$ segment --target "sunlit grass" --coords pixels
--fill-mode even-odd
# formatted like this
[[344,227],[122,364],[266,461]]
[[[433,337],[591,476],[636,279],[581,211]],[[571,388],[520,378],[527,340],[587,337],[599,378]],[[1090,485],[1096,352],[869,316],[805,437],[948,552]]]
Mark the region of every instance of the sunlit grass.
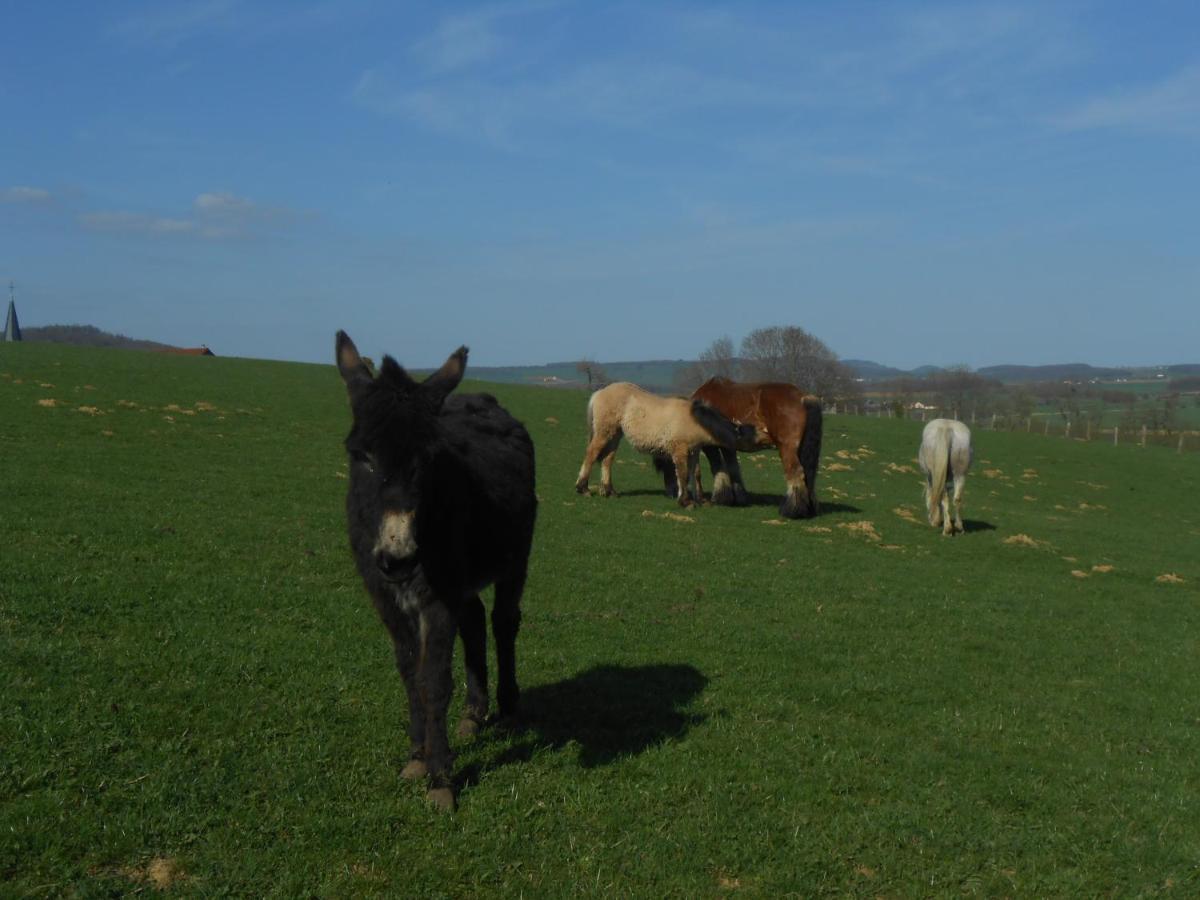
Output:
[[777,895],[1193,895],[1199,887],[1197,631],[1200,523],[1195,456],[1026,435],[977,433],[976,462],[966,489],[967,534],[949,540],[925,524],[914,458],[920,423],[829,416],[819,491],[827,511],[810,522],[778,521],[779,462],[764,454],[742,462],[756,506],[682,511],[663,495],[645,458],[623,446],[614,475],[619,498],[578,497],[571,489],[585,442],[582,394],[547,389],[489,386],[528,425],[537,446],[541,506],[518,652],[527,728],[456,745],[463,786],[459,813],[440,817],[397,775],[405,754],[403,696],[386,637],[354,575],[343,530],[345,397],[334,367],[26,345],[0,351],[0,565],[0,878],[12,894],[113,893],[164,883],[194,893],[452,895],[504,894]]

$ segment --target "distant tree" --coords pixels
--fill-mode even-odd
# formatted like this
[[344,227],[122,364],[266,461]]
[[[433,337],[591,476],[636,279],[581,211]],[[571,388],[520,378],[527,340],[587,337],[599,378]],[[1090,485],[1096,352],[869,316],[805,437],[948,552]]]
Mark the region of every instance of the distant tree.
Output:
[[822,397],[828,403],[843,403],[856,401],[861,394],[854,372],[844,365],[824,342],[798,326],[774,326],[753,330],[741,342],[741,376],[750,381],[780,381],[792,383],[804,390]]
[[690,393],[710,378],[718,376],[736,380],[738,372],[738,361],[734,355],[734,345],[730,336],[724,336],[713,341],[699,356],[698,360],[681,368],[675,378],[676,385],[683,393]]
[[585,376],[590,390],[594,391],[611,383],[611,379],[601,365],[588,357],[583,357],[576,365],[576,371]]

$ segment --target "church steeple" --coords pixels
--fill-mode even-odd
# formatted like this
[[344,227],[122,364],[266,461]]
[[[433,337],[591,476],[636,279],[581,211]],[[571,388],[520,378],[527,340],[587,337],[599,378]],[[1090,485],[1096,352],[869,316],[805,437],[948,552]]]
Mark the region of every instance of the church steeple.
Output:
[[21,333],[15,306],[15,293],[13,284],[10,280],[10,297],[3,337],[3,342],[17,342],[22,340]]

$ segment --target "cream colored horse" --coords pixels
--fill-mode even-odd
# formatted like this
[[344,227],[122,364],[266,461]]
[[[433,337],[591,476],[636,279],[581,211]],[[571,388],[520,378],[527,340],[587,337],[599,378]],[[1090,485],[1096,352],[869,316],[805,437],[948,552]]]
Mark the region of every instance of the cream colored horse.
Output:
[[[973,459],[970,431],[965,424],[957,420],[934,419],[925,426],[918,456],[919,464],[926,477],[924,494],[930,525],[942,527],[944,536],[964,531],[961,515],[962,499],[967,471]],[[947,490],[947,479],[952,480],[952,488]]]
[[602,478],[600,492],[604,497],[616,495],[612,483],[612,466],[621,437],[625,436],[636,449],[645,452],[660,452],[669,455],[676,469],[677,499],[685,507],[689,501],[689,489],[693,488],[696,499],[701,500],[697,464],[700,448],[713,445],[735,450],[739,429],[720,413],[701,401],[672,397],[659,397],[631,383],[621,382],[609,385],[591,394],[588,404],[589,441],[575,487],[580,494],[587,493],[590,473],[597,460],[601,460]]

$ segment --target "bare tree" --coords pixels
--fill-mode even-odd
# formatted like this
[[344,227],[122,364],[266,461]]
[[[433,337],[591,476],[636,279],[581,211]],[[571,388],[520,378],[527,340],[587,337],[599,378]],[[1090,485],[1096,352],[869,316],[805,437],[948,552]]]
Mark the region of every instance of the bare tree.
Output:
[[675,377],[676,386],[684,393],[690,393],[710,378],[717,376],[737,380],[738,361],[734,355],[734,345],[730,336],[724,336],[713,341],[699,356],[698,360],[682,368]]
[[838,360],[836,354],[822,341],[803,329],[795,326],[774,326],[753,330],[743,340],[741,346],[742,371],[745,379],[755,381],[782,381],[791,383],[830,402],[844,403],[857,397],[861,392],[853,372]]
[[576,371],[586,376],[589,389],[593,391],[600,389],[610,383],[611,379],[601,365],[588,357],[583,357],[576,365]]

